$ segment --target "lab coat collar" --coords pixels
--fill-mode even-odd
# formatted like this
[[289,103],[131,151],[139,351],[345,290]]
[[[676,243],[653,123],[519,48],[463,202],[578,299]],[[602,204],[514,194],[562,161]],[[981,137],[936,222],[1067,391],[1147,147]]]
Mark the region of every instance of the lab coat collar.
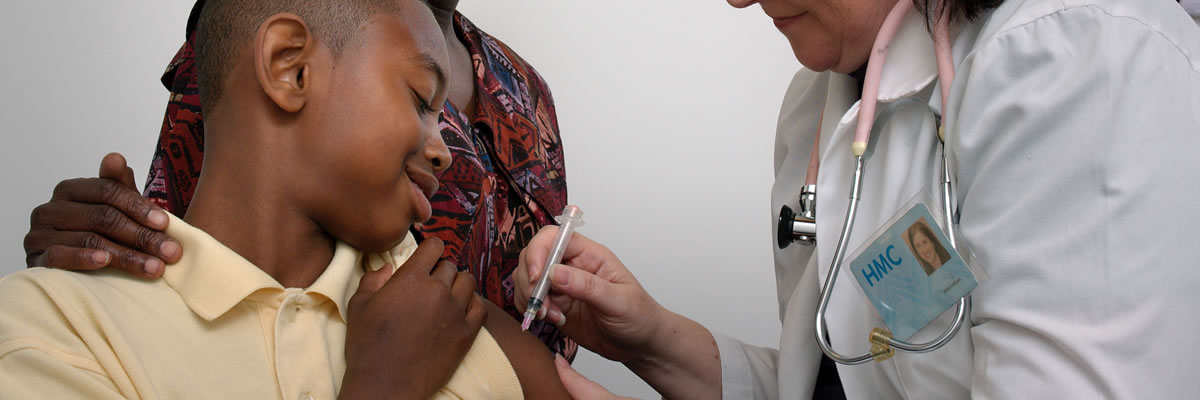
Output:
[[888,56],[882,71],[877,99],[881,102],[889,102],[913,95],[921,91],[937,78],[937,71],[932,39],[923,14],[914,9],[906,17],[889,48]]

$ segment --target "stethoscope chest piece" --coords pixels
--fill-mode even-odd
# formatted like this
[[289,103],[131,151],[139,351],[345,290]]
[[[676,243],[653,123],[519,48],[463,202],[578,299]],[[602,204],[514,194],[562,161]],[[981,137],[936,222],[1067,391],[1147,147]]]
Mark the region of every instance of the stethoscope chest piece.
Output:
[[800,213],[798,214],[786,205],[782,205],[778,219],[777,245],[781,250],[794,242],[810,246],[816,244],[816,222],[815,218],[816,192],[816,185],[809,184],[802,187],[800,198]]

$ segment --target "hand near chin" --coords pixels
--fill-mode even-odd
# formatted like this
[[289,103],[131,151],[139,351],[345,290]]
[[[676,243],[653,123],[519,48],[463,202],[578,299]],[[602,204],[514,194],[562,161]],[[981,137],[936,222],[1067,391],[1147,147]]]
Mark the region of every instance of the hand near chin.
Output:
[[442,240],[433,238],[424,241],[407,261],[393,274],[390,264],[364,275],[357,291],[350,299],[347,313],[346,370],[339,398],[428,398],[447,383],[473,343],[487,315],[482,299],[474,293],[475,281],[469,274],[458,272],[452,263],[438,260],[443,251]]

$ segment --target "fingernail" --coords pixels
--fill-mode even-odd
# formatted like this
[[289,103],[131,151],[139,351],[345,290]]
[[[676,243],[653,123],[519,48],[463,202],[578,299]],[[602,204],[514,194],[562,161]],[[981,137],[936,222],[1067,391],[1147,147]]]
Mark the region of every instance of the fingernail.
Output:
[[566,321],[565,314],[564,316],[561,312],[555,311],[550,312],[552,322],[555,326],[560,328],[564,326]]
[[569,273],[564,268],[560,267],[555,267],[553,273],[553,278],[555,283],[561,286],[566,286],[568,282],[569,278]]
[[152,276],[157,274],[164,266],[163,262],[155,258],[151,258],[144,262],[144,270],[147,274]]
[[156,227],[165,227],[168,222],[168,217],[164,211],[158,210],[151,210],[148,215],[148,219],[150,223]]
[[180,245],[173,241],[168,240],[161,243],[160,247],[160,251],[162,255],[166,258],[173,258],[177,255],[180,250]]
[[109,263],[110,257],[109,253],[105,251],[96,251],[91,254],[91,258],[94,263],[98,265],[105,265]]

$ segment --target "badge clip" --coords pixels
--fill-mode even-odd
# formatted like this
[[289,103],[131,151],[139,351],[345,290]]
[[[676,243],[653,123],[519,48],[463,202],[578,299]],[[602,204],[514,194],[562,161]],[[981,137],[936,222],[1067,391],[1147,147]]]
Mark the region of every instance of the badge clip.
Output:
[[893,357],[895,353],[895,349],[891,346],[889,342],[892,336],[890,331],[878,327],[873,329],[869,335],[869,341],[872,345],[870,353],[876,362],[880,362],[885,361]]

